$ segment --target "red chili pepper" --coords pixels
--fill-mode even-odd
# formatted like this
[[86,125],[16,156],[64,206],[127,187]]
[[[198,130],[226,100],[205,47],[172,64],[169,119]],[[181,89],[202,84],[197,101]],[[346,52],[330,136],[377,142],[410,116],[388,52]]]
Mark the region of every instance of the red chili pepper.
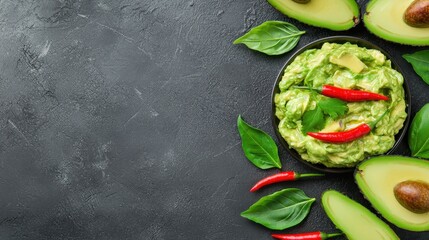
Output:
[[368,124],[364,123],[352,129],[346,131],[338,132],[308,132],[307,134],[312,137],[325,142],[336,143],[344,143],[348,142],[353,141],[367,134],[371,131],[371,127]]
[[275,183],[287,181],[293,181],[302,178],[309,177],[324,176],[324,174],[310,173],[304,174],[300,174],[293,171],[284,171],[286,172],[281,172],[264,178],[255,184],[249,191],[254,192],[265,186]]
[[384,116],[386,114],[390,111],[388,110],[382,114],[378,119],[371,123],[363,123],[352,129],[346,131],[338,132],[308,132],[307,134],[312,137],[325,142],[336,143],[344,143],[348,142],[353,141],[369,133],[375,126]]
[[329,234],[322,232],[307,232],[309,233],[289,234],[272,234],[271,236],[274,238],[284,240],[323,240],[334,237],[342,235],[342,233],[335,233]]
[[297,86],[294,88],[309,89],[315,90],[321,93],[322,95],[343,100],[343,101],[354,102],[362,101],[379,100],[389,100],[389,98],[383,95],[375,93],[362,90],[358,90],[346,89],[337,87],[330,85],[325,85],[321,88],[312,88],[304,86]]
[[353,102],[358,101],[379,100],[389,100],[389,98],[383,95],[371,92],[360,90],[355,90],[339,88],[334,86],[328,85],[324,85],[321,91],[322,95],[328,96],[329,97],[338,98],[345,101]]

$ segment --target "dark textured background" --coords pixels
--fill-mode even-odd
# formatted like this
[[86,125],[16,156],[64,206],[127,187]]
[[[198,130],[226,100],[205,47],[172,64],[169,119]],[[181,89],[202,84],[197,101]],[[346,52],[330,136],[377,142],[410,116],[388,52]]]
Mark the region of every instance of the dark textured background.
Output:
[[[270,94],[277,74],[292,52],[278,57],[269,57],[240,46],[232,45],[232,41],[253,27],[267,20],[286,20],[306,31],[296,49],[318,38],[341,34],[361,37],[381,46],[395,58],[403,69],[412,91],[412,114],[429,101],[429,87],[417,77],[400,55],[422,49],[385,42],[368,33],[361,24],[349,31],[339,33],[305,25],[281,15],[264,0],[174,0],[141,1],[133,0],[42,0],[1,0],[0,5],[0,130],[0,239],[270,239],[269,230],[240,217],[240,213],[262,196],[285,187],[298,187],[317,199],[307,219],[301,224],[284,232],[299,232],[319,230],[331,232],[335,230],[320,206],[320,194],[327,189],[336,189],[368,206],[349,174],[277,185],[249,194],[248,189],[256,180],[276,171],[262,171],[250,164],[243,155],[236,127],[237,116],[241,113],[247,121],[274,136],[271,120]],[[283,168],[304,172],[312,171],[294,160],[280,147]],[[428,240],[429,233],[413,233],[393,227],[402,239]],[[405,141],[396,153],[408,155],[409,151]],[[366,1],[359,1],[362,7]]]

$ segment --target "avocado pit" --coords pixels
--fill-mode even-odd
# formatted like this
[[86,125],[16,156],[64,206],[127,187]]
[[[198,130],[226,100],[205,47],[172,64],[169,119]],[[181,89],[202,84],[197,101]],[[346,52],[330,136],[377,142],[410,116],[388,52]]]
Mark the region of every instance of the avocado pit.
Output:
[[398,183],[393,189],[395,197],[400,204],[405,208],[412,212],[421,214],[429,212],[429,184],[425,182],[421,181],[408,180]]
[[408,25],[412,27],[422,28],[426,28],[429,27],[429,0],[415,0],[415,1],[411,3],[404,13],[403,18],[404,22]]

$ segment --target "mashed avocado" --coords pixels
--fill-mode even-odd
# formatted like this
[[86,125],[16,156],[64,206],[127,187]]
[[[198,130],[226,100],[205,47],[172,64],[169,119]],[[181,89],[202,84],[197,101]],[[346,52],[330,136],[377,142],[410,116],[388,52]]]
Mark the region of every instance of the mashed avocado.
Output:
[[[276,116],[279,120],[279,132],[289,145],[299,153],[303,159],[312,163],[319,163],[329,167],[352,167],[369,156],[383,154],[393,147],[395,141],[394,137],[402,127],[407,115],[405,110],[406,104],[404,99],[403,76],[391,67],[391,62],[378,50],[362,48],[350,43],[341,44],[331,43],[325,43],[321,49],[310,49],[297,56],[293,62],[287,67],[279,84],[280,92],[275,95]],[[322,131],[329,132],[344,131],[353,128],[362,123],[369,123],[374,121],[390,108],[389,114],[385,115],[372,131],[368,135],[348,143],[336,144],[322,142],[307,135],[302,132],[302,117],[305,112],[315,108],[317,102],[326,97],[311,90],[293,88],[293,86],[306,86],[314,88],[320,88],[326,84],[332,85],[343,88],[364,90],[382,94],[389,97],[389,101],[377,101],[351,102],[347,103],[349,110],[345,115],[338,119],[328,118]],[[341,60],[344,56],[353,60],[348,63]]]

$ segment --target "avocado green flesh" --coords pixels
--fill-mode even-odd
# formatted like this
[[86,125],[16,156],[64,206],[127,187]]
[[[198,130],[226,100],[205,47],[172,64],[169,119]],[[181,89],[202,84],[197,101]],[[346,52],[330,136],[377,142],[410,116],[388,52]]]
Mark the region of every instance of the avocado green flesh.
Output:
[[390,41],[403,44],[420,46],[429,45],[429,28],[420,28],[412,27],[406,24],[403,19],[403,15],[407,7],[415,0],[371,0],[368,4],[363,19],[365,25],[369,31],[381,38]]
[[267,0],[271,5],[284,14],[307,24],[319,27],[326,28],[337,31],[347,30],[353,27],[357,22],[359,18],[359,10],[358,6],[354,0],[312,0],[305,4],[295,2],[292,0]]
[[381,220],[373,213],[361,205],[342,194],[334,190],[328,190],[323,193],[322,200],[323,207],[326,213],[333,223],[346,235],[349,240],[361,240],[365,239],[378,240],[389,240],[400,239],[389,226]]
[[[404,97],[403,76],[391,67],[391,62],[380,51],[363,48],[351,43],[340,44],[334,43],[326,43],[319,49],[309,49],[298,55],[286,68],[279,84],[280,93],[274,94],[275,116],[280,120],[278,126],[279,132],[289,146],[298,152],[303,160],[316,164],[322,164],[327,167],[353,167],[366,158],[373,155],[379,155],[387,152],[395,144],[395,136],[402,127],[407,115]],[[390,113],[382,118],[381,122],[367,135],[351,142],[339,144],[322,142],[303,133],[303,117],[306,112],[315,109],[319,101],[328,99],[327,97],[309,90],[293,88],[296,86],[305,86],[317,89],[326,84],[332,85],[347,89],[359,89],[382,94],[389,96],[389,101],[377,101],[351,102],[347,103],[348,111],[345,115],[337,119],[327,117],[326,126],[320,131],[329,132],[337,132],[349,130],[363,123],[371,123],[390,108]],[[331,58],[339,58],[343,55],[353,55],[363,62],[365,67],[358,73],[354,72],[348,68],[332,62]]]
[[387,220],[399,227],[405,229],[412,231],[429,231],[429,213],[425,213],[421,214],[412,212],[403,207],[395,198],[393,189],[398,183],[409,180],[423,181],[429,183],[429,161],[414,158],[398,156],[382,156],[369,159],[363,162],[359,165],[355,174],[355,179],[361,191],[370,202],[375,209]]

